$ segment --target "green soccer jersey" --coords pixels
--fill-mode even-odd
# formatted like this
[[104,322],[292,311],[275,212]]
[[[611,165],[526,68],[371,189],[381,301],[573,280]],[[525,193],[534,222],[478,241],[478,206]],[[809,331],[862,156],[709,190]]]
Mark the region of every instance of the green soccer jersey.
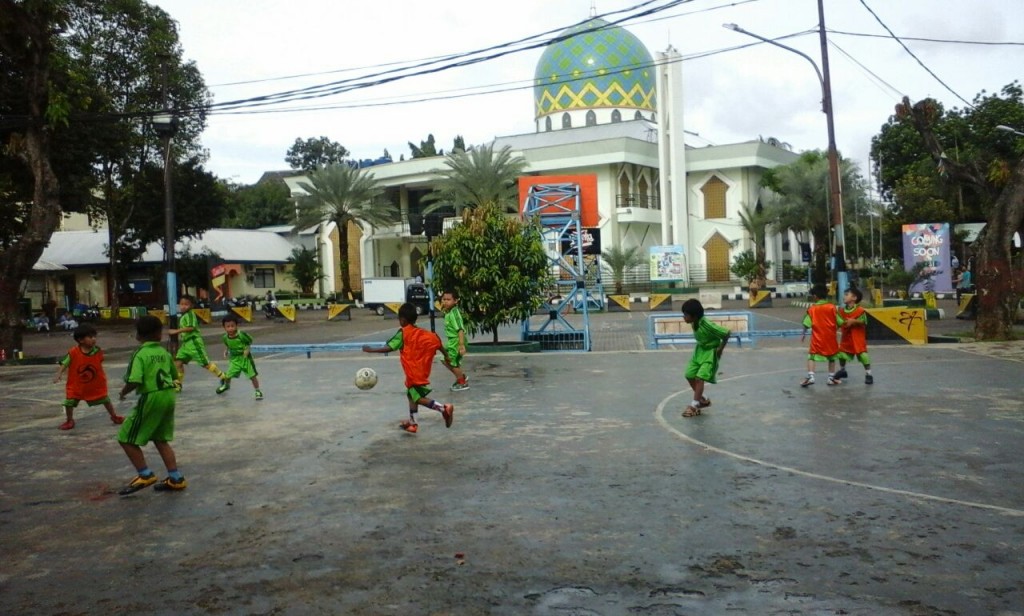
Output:
[[222,337],[223,342],[226,347],[231,358],[244,356],[246,350],[252,344],[253,340],[251,336],[245,332],[238,331],[234,338],[230,337],[225,333]]
[[127,368],[124,379],[125,383],[133,383],[138,385],[137,392],[142,395],[158,391],[174,389],[174,383],[178,376],[173,360],[169,352],[156,341],[146,341],[132,355]]
[[196,339],[202,340],[198,318],[192,309],[181,315],[179,319],[179,329],[189,328],[193,328],[191,332],[182,332],[180,342],[184,343],[191,340]]
[[444,328],[446,340],[446,346],[450,349],[458,350],[459,332],[465,330],[464,320],[458,306],[454,307],[444,315]]

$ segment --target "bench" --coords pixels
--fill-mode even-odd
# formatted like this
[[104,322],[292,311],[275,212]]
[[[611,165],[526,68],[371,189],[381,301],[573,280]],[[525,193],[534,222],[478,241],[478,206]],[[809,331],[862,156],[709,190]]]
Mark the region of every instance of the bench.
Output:
[[[754,343],[757,338],[766,337],[797,337],[803,334],[803,329],[774,329],[760,330],[755,328],[755,318],[752,313],[744,311],[717,311],[705,313],[705,318],[732,331],[732,338],[742,347],[744,343]],[[663,345],[682,344],[694,344],[695,340],[691,325],[687,323],[681,314],[650,314],[648,318],[648,348],[657,349]]]

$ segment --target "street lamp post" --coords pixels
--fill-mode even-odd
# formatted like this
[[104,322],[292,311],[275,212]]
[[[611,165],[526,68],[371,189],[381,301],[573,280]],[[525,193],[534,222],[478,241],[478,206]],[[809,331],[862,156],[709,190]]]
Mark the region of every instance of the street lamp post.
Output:
[[1024,132],[1019,131],[1009,126],[1003,125],[997,125],[995,128],[998,130],[1011,133],[1024,138]]
[[838,156],[835,140],[835,134],[827,50],[827,41],[824,22],[823,0],[818,0],[819,26],[823,70],[820,70],[816,62],[808,55],[796,49],[743,29],[736,24],[722,24],[726,28],[744,34],[799,55],[810,62],[818,77],[822,92],[822,109],[826,116],[828,143],[829,184],[833,233],[833,268],[836,273],[837,289],[837,300],[841,301],[848,284],[848,275],[846,266],[844,229],[841,186]]
[[[168,329],[175,329],[177,325],[177,286],[175,256],[174,212],[172,186],[172,149],[173,139],[178,129],[178,120],[173,114],[164,112],[153,116],[152,123],[155,132],[164,142],[164,206],[165,220],[164,261],[166,276],[166,293],[168,309]],[[175,349],[177,340],[175,335],[169,337],[172,354]]]

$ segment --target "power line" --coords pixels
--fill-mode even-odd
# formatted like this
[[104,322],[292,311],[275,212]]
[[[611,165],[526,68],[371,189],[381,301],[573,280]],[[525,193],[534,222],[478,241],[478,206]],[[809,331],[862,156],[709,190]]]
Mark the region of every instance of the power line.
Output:
[[974,108],[971,104],[947,84],[910,50],[907,46],[880,18],[867,4],[865,0],[859,0],[864,7],[889,34],[891,38],[898,42],[909,55],[927,72],[946,89],[969,107]]
[[[949,44],[975,45],[982,46],[1024,46],[1024,42],[1006,41],[983,41],[973,40],[945,39],[903,36],[902,39],[909,41],[927,42]],[[880,34],[855,32],[827,29],[828,33],[849,36],[889,39],[890,36]]]

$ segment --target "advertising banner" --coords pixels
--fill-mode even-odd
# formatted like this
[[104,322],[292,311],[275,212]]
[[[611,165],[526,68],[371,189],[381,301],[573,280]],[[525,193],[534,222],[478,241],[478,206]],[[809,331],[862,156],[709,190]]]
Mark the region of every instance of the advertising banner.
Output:
[[[594,228],[581,229],[582,239],[582,251],[584,255],[601,255],[600,229]],[[578,239],[576,232],[572,232],[561,238],[561,248],[562,254],[574,255],[577,253]]]
[[949,293],[953,291],[951,265],[951,244],[950,227],[948,223],[931,223],[927,224],[911,224],[903,225],[902,229],[904,264],[905,270],[910,271],[919,263],[925,264],[922,272],[924,279],[914,284],[910,289],[912,293],[936,292],[941,293]]
[[651,282],[660,281],[685,281],[687,275],[684,248],[680,245],[671,245],[667,246],[656,246],[650,247],[650,278]]

